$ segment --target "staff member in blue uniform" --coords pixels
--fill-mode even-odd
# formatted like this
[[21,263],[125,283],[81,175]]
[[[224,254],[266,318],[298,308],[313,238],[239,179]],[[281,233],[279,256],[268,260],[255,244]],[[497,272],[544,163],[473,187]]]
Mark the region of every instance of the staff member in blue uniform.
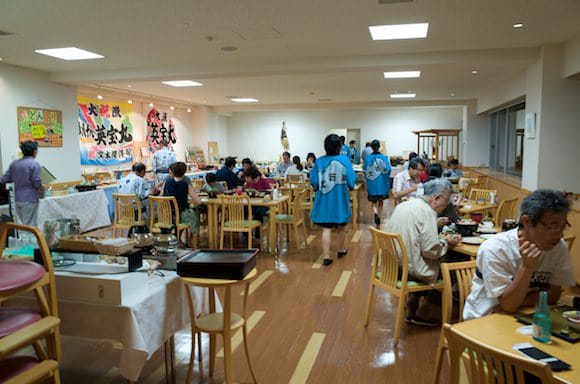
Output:
[[349,146],[345,143],[346,139],[345,136],[340,136],[341,147],[340,150],[340,155],[345,155],[350,162],[351,156],[351,151]]
[[380,143],[378,140],[373,140],[371,144],[372,153],[365,158],[363,165],[366,177],[366,184],[368,199],[372,204],[374,216],[374,221],[377,226],[380,225],[383,206],[383,201],[388,198],[388,194],[390,187],[390,183],[389,179],[391,170],[389,159],[379,151]]
[[323,227],[322,239],[323,257],[323,262],[326,267],[334,261],[330,257],[330,250],[331,232],[334,227],[338,230],[338,248],[337,258],[347,255],[345,228],[351,216],[350,200],[349,191],[355,187],[356,176],[348,157],[341,155],[341,139],[335,133],[326,137],[324,143],[326,155],[317,159],[310,175],[311,184],[316,192],[311,217],[312,222]]

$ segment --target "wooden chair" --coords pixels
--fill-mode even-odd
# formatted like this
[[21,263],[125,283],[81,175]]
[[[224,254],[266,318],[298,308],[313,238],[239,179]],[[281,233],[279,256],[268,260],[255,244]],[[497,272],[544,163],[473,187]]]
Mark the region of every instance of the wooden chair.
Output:
[[515,198],[502,200],[496,210],[494,217],[494,223],[497,227],[501,227],[504,220],[510,218],[514,218],[514,210],[517,204],[518,199],[516,196]]
[[[171,196],[149,196],[150,204],[150,228],[151,232],[156,233],[160,232],[160,227],[163,226],[174,225],[176,232],[176,236],[180,239],[181,233],[185,231],[188,243],[190,239],[190,227],[186,224],[180,223],[180,211],[175,197]],[[191,236],[193,239],[193,248],[197,248],[197,233],[195,236]]]
[[478,179],[474,186],[476,188],[484,189],[487,188],[488,180],[488,176],[482,175],[478,175],[477,179]]
[[[415,292],[425,291],[434,289],[442,291],[443,287],[442,281],[432,285],[408,279],[408,255],[400,234],[388,233],[369,227],[372,235],[374,248],[374,258],[371,277],[369,292],[367,299],[366,310],[364,322],[365,327],[368,326],[371,309],[372,299],[375,287],[378,287],[399,298],[394,334],[394,346],[397,346],[400,334],[401,327],[404,319],[406,302],[409,294]],[[401,273],[399,276],[399,258],[397,250],[400,249],[401,261]]]
[[[254,382],[258,382],[251,362],[247,337],[247,299],[249,295],[249,283],[257,277],[257,270],[253,269],[241,280],[212,279],[208,278],[181,278],[188,298],[188,304],[190,316],[192,344],[186,383],[191,383],[195,348],[195,333],[204,332],[210,334],[210,350],[209,377],[213,376],[216,352],[216,335],[221,335],[223,339],[223,347],[225,382],[229,384],[233,383],[232,366],[232,347],[234,332],[241,328],[244,346],[249,369]],[[191,292],[190,286],[195,286],[209,288],[209,314],[197,317],[194,310],[195,306]],[[233,312],[231,301],[232,296],[231,288],[243,284],[243,311],[241,315]],[[215,312],[215,289],[224,289],[223,312]],[[201,356],[201,346],[198,352]],[[201,345],[200,338],[197,345]],[[197,359],[201,365],[201,358]]]
[[492,192],[497,195],[497,191],[495,190],[483,189],[472,188],[470,191],[469,196],[469,200],[476,201],[481,200],[485,200],[486,203],[489,203],[490,199],[490,193],[493,193]]
[[[221,195],[220,194],[222,214],[220,241],[220,249],[223,249],[225,232],[230,232],[230,248],[233,248],[233,243],[232,232],[244,232],[248,234],[248,249],[252,248],[253,229],[261,227],[261,222],[257,220],[253,220],[252,217],[251,201],[248,195],[235,196]],[[261,234],[265,233],[262,229]]]
[[528,372],[539,378],[540,382],[544,384],[556,383],[549,365],[545,363],[499,350],[475,340],[455,329],[449,324],[444,324],[443,332],[449,346],[450,368],[450,377],[448,383],[453,384],[460,384],[460,364],[467,359],[468,363],[467,375],[470,383],[500,383],[525,384],[524,372]]
[[284,225],[293,226],[293,231],[296,248],[300,247],[299,246],[298,233],[298,227],[302,225],[304,240],[305,248],[307,244],[307,237],[304,219],[304,211],[302,205],[307,192],[306,188],[301,190],[297,189],[294,191],[295,197],[292,203],[292,207],[291,214],[276,214],[273,219],[272,225]]
[[[36,238],[43,264],[42,266],[32,262],[0,262],[0,305],[5,301],[13,297],[29,292],[34,292],[38,307],[38,311],[31,308],[0,307],[0,366],[4,366],[8,370],[0,369],[0,373],[8,374],[12,377],[8,382],[14,383],[37,382],[44,378],[59,384],[58,364],[62,356],[60,341],[60,320],[58,316],[54,271],[51,256],[43,234],[36,228],[12,223],[1,223],[0,228],[0,259],[2,256],[8,233],[12,231],[29,232]],[[37,359],[31,356],[9,357],[19,350],[29,345],[33,347],[37,355]],[[0,377],[0,381],[4,382],[9,377]],[[41,344],[43,339],[46,347]]]
[[198,179],[193,179],[191,180],[191,184],[196,193],[197,193],[202,190],[202,189],[205,184],[205,183],[204,179],[200,178]]
[[286,177],[286,181],[289,183],[300,183],[304,182],[305,178],[305,175],[300,174],[298,175],[287,175]]
[[460,177],[458,184],[459,188],[459,192],[463,193],[464,196],[469,196],[470,191],[472,187],[478,183],[478,178],[468,177],[462,177],[461,179]]
[[[465,301],[471,291],[473,278],[476,268],[476,260],[464,262],[441,263],[441,273],[444,287],[442,298],[442,323],[452,323],[453,307],[453,283],[455,280],[458,291],[459,317],[458,320],[459,322],[463,321],[463,309]],[[439,378],[446,350],[448,349],[447,341],[442,331],[441,333],[438,346],[434,376],[432,382],[435,384],[439,382]],[[452,280],[452,272],[454,276]]]
[[567,235],[563,237],[563,238],[566,244],[569,251],[571,251],[571,249],[574,243],[576,236],[574,235]]
[[[142,219],[141,201],[136,194],[117,194],[113,194],[114,209],[113,232],[113,237],[117,237],[117,230],[120,230],[120,235],[122,236],[125,229],[128,229],[135,225],[136,222],[140,222]],[[136,218],[135,212],[137,212],[137,216]]]

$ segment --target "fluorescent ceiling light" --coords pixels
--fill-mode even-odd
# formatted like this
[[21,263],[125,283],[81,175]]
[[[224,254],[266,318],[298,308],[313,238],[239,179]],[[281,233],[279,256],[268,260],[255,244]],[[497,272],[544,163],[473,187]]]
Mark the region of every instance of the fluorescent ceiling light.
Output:
[[395,93],[390,95],[391,98],[415,98],[416,96],[416,94],[414,93]]
[[258,99],[252,98],[231,98],[231,102],[232,101],[240,103],[253,103],[258,102]]
[[164,81],[161,83],[175,87],[191,87],[202,86],[203,84],[201,83],[189,80],[178,80],[174,81]]
[[384,78],[389,79],[410,78],[419,78],[421,74],[421,71],[392,71],[388,72],[384,72]]
[[524,24],[522,23],[514,23],[513,26],[513,28],[517,29],[522,28],[523,28]]
[[64,47],[66,48],[40,49],[34,51],[37,53],[58,58],[64,60],[70,61],[77,60],[84,60],[105,58],[102,55],[74,47]]
[[368,26],[373,40],[391,40],[402,39],[427,38],[429,23],[416,23],[414,24],[381,25],[377,26]]

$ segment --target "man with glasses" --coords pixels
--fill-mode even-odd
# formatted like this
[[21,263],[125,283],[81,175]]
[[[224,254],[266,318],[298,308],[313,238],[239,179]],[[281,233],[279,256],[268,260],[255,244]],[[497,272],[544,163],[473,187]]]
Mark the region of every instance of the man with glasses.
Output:
[[477,256],[477,268],[473,280],[472,291],[466,301],[463,314],[464,319],[476,318],[498,311],[513,313],[517,311],[519,307],[535,305],[538,300],[538,292],[545,289],[548,293],[549,304],[555,304],[560,296],[562,286],[575,286],[575,279],[572,261],[566,245],[562,238],[564,230],[568,227],[567,216],[571,206],[561,192],[550,190],[537,190],[523,200],[520,207],[520,220],[519,227],[499,234],[488,240],[480,246]]
[[394,179],[393,184],[393,191],[394,197],[398,202],[417,197],[417,188],[420,183],[420,176],[425,168],[425,163],[421,158],[415,157],[409,161],[408,169],[397,174]]

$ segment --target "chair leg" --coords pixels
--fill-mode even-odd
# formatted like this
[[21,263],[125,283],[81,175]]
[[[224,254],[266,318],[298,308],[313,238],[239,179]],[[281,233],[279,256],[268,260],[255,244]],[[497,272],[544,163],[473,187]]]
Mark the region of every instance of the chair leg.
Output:
[[253,232],[254,231],[250,229],[248,233],[248,249],[251,249],[252,247]]
[[243,338],[245,351],[248,363],[248,364],[254,383],[258,383],[255,373],[251,360],[247,340],[247,328],[245,323],[242,328],[243,332]]
[[299,243],[298,228],[297,224],[294,224],[293,226],[293,230],[295,245],[296,249],[300,248],[299,247]]
[[307,245],[307,239],[306,224],[304,220],[302,223],[303,234],[304,236],[304,246],[306,249]]
[[443,332],[441,329],[441,333],[437,351],[436,362],[434,373],[434,375],[432,379],[432,384],[438,384],[443,363],[445,352],[447,348],[446,349],[445,342]]
[[223,249],[224,247],[224,233],[223,229],[222,229],[220,237],[220,249]]
[[368,295],[367,300],[365,315],[364,326],[366,327],[368,326],[371,310],[372,302],[372,298],[374,294],[375,287],[373,283],[371,282]]
[[214,334],[210,334],[209,339],[210,337],[210,355],[209,372],[209,376],[212,377],[213,375],[215,363],[216,335]]
[[189,363],[186,379],[185,383],[187,384],[191,383],[193,369],[195,350],[195,331],[193,328],[191,332],[192,332],[191,336],[192,338],[191,343],[191,347]]
[[197,332],[198,344],[198,361],[200,365],[200,370],[201,368],[201,364],[203,359],[202,356],[202,341],[201,332]]
[[397,347],[400,335],[400,333],[405,314],[405,307],[408,294],[406,291],[405,293],[400,296],[399,301],[396,320],[394,336],[394,346]]

